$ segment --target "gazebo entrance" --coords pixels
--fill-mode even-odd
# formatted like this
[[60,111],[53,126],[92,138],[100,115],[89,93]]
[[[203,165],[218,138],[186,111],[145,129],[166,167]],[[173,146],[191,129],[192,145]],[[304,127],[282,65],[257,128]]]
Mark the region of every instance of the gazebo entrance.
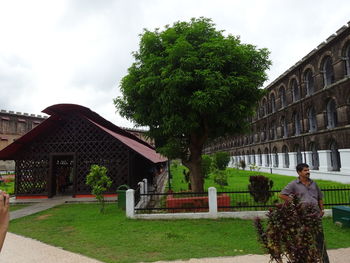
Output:
[[75,161],[75,156],[71,152],[66,154],[51,154],[50,159],[50,167],[49,190],[49,197],[53,197],[55,195],[73,195],[75,192],[74,183],[75,173],[75,169],[74,165]]

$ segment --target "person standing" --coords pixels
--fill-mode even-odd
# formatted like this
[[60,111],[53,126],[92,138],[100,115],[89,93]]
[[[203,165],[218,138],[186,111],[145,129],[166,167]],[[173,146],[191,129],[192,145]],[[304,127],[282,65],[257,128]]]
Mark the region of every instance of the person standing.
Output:
[[9,195],[4,192],[0,190],[0,253],[2,249],[2,248],[7,232],[9,224]]
[[[310,173],[309,166],[305,163],[299,163],[296,167],[298,178],[289,183],[280,193],[280,198],[285,201],[291,201],[293,196],[297,196],[302,204],[312,204],[319,213],[320,221],[324,214],[323,199],[323,194],[318,186],[314,181],[310,179]],[[329,259],[325,245],[324,238],[323,230],[317,234],[316,239],[318,249],[322,254],[323,263],[329,263]]]

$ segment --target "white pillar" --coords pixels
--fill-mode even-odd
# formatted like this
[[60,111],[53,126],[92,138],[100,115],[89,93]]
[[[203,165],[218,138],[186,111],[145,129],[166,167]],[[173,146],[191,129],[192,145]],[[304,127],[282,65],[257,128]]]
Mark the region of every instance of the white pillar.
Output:
[[268,167],[267,162],[267,154],[262,154],[262,166],[267,167]]
[[255,156],[255,165],[259,166],[260,165],[259,162],[259,156],[257,153]]
[[143,179],[144,185],[144,192],[142,193],[147,194],[148,192],[148,182],[146,178]]
[[319,171],[330,171],[332,170],[331,159],[331,150],[320,150],[318,151],[319,157]]
[[216,218],[217,216],[218,209],[217,202],[217,191],[215,187],[209,187],[208,190],[208,197],[209,211],[209,215],[212,217]]
[[339,149],[340,158],[340,162],[341,166],[340,171],[347,174],[350,174],[350,149]]
[[295,169],[295,168],[297,164],[297,153],[295,152],[290,152],[288,153],[289,155],[289,161],[290,163],[289,168],[294,169]]
[[284,157],[284,153],[278,153],[278,168],[284,168],[284,164],[285,162]]
[[310,169],[314,169],[314,167],[312,165],[312,151],[305,151],[303,154],[303,159],[305,155],[306,160],[305,158],[304,162],[307,164],[308,164]]
[[128,189],[126,192],[126,216],[129,218],[135,218],[135,213],[134,209],[135,205],[134,194],[135,190],[131,189]]

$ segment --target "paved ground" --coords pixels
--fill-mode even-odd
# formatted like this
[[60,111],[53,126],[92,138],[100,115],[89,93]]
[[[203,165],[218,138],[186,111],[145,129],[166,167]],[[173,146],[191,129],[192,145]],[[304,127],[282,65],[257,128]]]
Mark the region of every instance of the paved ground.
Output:
[[101,262],[90,258],[60,249],[29,238],[27,238],[10,233],[8,233],[0,256],[0,262],[9,263],[101,263]]
[[[171,261],[159,261],[153,263],[268,263],[269,261],[269,256],[265,255],[243,255],[245,256],[228,257],[208,258],[196,259]],[[345,263],[350,262],[350,248],[341,248],[343,249],[329,250],[328,253],[331,263]]]

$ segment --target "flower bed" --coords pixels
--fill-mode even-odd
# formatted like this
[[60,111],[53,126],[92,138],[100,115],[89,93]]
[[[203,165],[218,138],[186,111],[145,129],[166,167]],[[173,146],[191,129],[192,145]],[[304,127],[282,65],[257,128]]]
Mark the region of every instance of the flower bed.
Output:
[[[169,210],[169,211],[174,213],[179,212],[208,212],[209,210],[208,200],[208,196],[185,197],[178,198],[174,198],[174,196],[173,195],[169,195],[166,200],[166,206]],[[223,206],[230,206],[230,198],[228,195],[224,194],[223,195],[217,196],[217,199],[218,207]],[[227,211],[228,209],[226,208],[222,208],[218,210],[221,211]]]

